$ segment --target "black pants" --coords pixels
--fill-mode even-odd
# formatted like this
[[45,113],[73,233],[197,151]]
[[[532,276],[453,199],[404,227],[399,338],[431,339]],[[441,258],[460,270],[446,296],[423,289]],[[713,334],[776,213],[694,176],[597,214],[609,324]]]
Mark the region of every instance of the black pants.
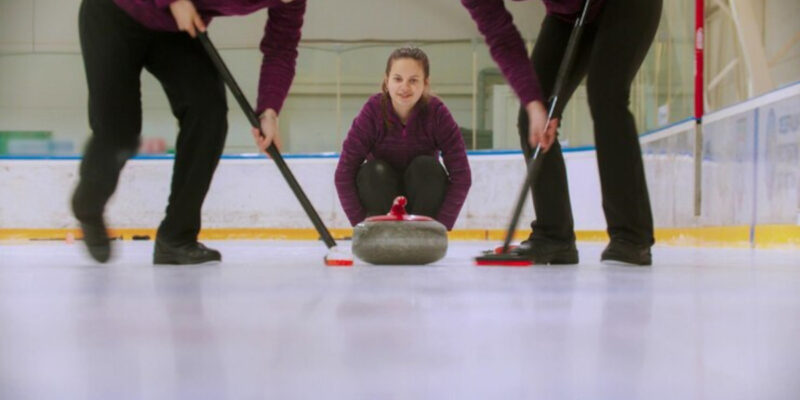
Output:
[[179,123],[171,188],[165,217],[158,228],[158,238],[170,243],[179,244],[195,241],[201,226],[200,211],[222,151],[227,131],[227,107],[223,81],[198,42],[185,33],[156,32],[143,27],[115,5],[113,0],[83,0],[79,16],[79,33],[89,92],[89,119],[92,135],[86,147],[80,169],[80,179],[73,201],[76,217],[82,221],[102,217],[106,203],[115,190],[122,167],[137,152],[142,126],[142,115],[140,75],[145,68],[160,81],[168,97],[172,111]]
[[395,198],[401,195],[406,196],[408,201],[406,209],[409,214],[423,215],[435,218],[445,196],[449,180],[446,172],[437,159],[431,156],[417,156],[401,175],[383,160],[372,160],[365,163],[359,168],[356,181],[360,200],[367,212],[368,216],[380,215],[388,213]]
[[[632,82],[653,40],[661,15],[661,0],[608,0],[596,21],[586,25],[574,63],[564,85],[559,101],[566,103],[583,78],[587,77],[588,100],[593,120],[604,211],[609,237],[647,246],[654,244],[652,216],[635,121],[628,107]],[[532,184],[536,220],[532,222],[532,238],[540,237],[563,241],[575,241],[573,217],[570,205],[565,164],[560,146],[557,140],[548,152],[544,153],[540,172]],[[531,59],[545,97],[549,97],[553,89],[560,62],[564,53],[573,24],[565,22],[552,15],[544,19]],[[527,161],[532,155],[532,150],[528,144],[528,117],[523,107],[518,115],[522,148]]]

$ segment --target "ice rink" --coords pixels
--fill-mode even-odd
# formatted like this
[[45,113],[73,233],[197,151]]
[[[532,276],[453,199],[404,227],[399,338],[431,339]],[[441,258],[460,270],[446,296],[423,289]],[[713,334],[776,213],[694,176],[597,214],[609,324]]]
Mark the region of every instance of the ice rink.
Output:
[[326,250],[321,242],[273,241],[223,241],[206,243],[223,251],[222,264],[187,267],[155,267],[151,264],[152,242],[115,242],[116,258],[108,265],[95,265],[85,256],[81,243],[41,242],[30,244],[0,244],[0,399],[245,399],[249,398],[452,399],[797,399],[800,385],[800,251],[655,247],[652,268],[608,266],[599,263],[600,244],[581,244],[579,266],[508,268],[472,266],[472,257],[495,242],[451,242],[447,258],[434,265],[327,267],[321,262]]

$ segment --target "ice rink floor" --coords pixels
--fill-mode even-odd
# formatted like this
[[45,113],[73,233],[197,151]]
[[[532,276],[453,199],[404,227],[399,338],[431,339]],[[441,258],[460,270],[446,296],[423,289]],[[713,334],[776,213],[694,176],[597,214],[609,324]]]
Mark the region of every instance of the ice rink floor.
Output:
[[108,265],[95,265],[84,255],[81,243],[0,244],[0,399],[632,399],[800,399],[800,251],[655,247],[652,268],[609,266],[599,264],[600,244],[580,244],[580,266],[514,268],[474,267],[471,258],[495,242],[451,242],[448,257],[433,266],[384,266],[324,267],[322,257],[327,252],[321,242],[226,241],[206,243],[223,251],[223,264],[188,267],[152,267],[152,242],[116,242],[117,257]]

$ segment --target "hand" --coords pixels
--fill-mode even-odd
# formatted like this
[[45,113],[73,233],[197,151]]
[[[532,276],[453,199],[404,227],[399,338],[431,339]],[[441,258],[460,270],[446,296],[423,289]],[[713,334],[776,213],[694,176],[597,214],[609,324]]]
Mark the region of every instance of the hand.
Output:
[[267,109],[260,117],[260,129],[252,128],[251,132],[253,136],[254,140],[260,151],[266,153],[266,150],[273,142],[278,150],[282,147],[279,134],[278,119],[277,113],[272,109]]
[[529,135],[528,142],[533,150],[541,143],[542,151],[547,152],[555,140],[556,136],[556,132],[558,125],[558,118],[551,119],[547,124],[547,111],[541,101],[532,101],[525,106],[529,117]]
[[198,32],[205,32],[206,28],[204,23],[197,11],[193,3],[189,0],[177,0],[170,4],[170,10],[180,31],[187,32],[192,38],[196,37]]

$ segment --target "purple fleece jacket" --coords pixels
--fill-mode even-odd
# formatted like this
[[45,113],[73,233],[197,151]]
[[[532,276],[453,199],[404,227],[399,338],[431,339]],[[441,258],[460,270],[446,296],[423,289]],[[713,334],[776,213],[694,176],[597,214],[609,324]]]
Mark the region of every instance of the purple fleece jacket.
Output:
[[[343,148],[335,173],[335,183],[341,204],[351,224],[355,225],[366,218],[366,212],[359,199],[356,184],[356,177],[360,166],[366,160],[379,159],[388,163],[398,172],[403,172],[414,158],[421,155],[442,156],[450,181],[443,202],[435,219],[443,224],[449,231],[453,227],[467,195],[471,182],[471,175],[461,131],[441,99],[431,96],[426,105],[420,101],[412,110],[404,127],[395,111],[389,99],[385,99],[386,113],[382,104],[383,94],[379,93],[369,99],[353,122],[352,126],[343,144]],[[387,131],[384,114],[390,123]]]
[[[503,0],[461,0],[462,4],[467,8],[472,18],[477,24],[479,30],[484,36],[492,57],[518,96],[523,105],[535,100],[544,101],[540,85],[531,65],[522,37],[513,22],[512,17],[505,7]],[[548,15],[554,15],[569,22],[573,22],[581,12],[584,0],[543,0],[546,7]],[[591,21],[596,18],[606,0],[594,0],[587,15],[587,22]]]
[[[245,15],[268,7],[268,21],[265,27],[265,33],[260,43],[263,59],[260,74],[256,112],[260,114],[269,107],[279,113],[294,78],[298,44],[301,36],[301,29],[306,6],[306,0],[295,0],[289,3],[284,3],[280,0],[191,0],[207,26],[213,17],[220,16]],[[177,0],[114,0],[116,4],[142,25],[150,29],[160,31],[179,31],[169,8],[169,4]]]

